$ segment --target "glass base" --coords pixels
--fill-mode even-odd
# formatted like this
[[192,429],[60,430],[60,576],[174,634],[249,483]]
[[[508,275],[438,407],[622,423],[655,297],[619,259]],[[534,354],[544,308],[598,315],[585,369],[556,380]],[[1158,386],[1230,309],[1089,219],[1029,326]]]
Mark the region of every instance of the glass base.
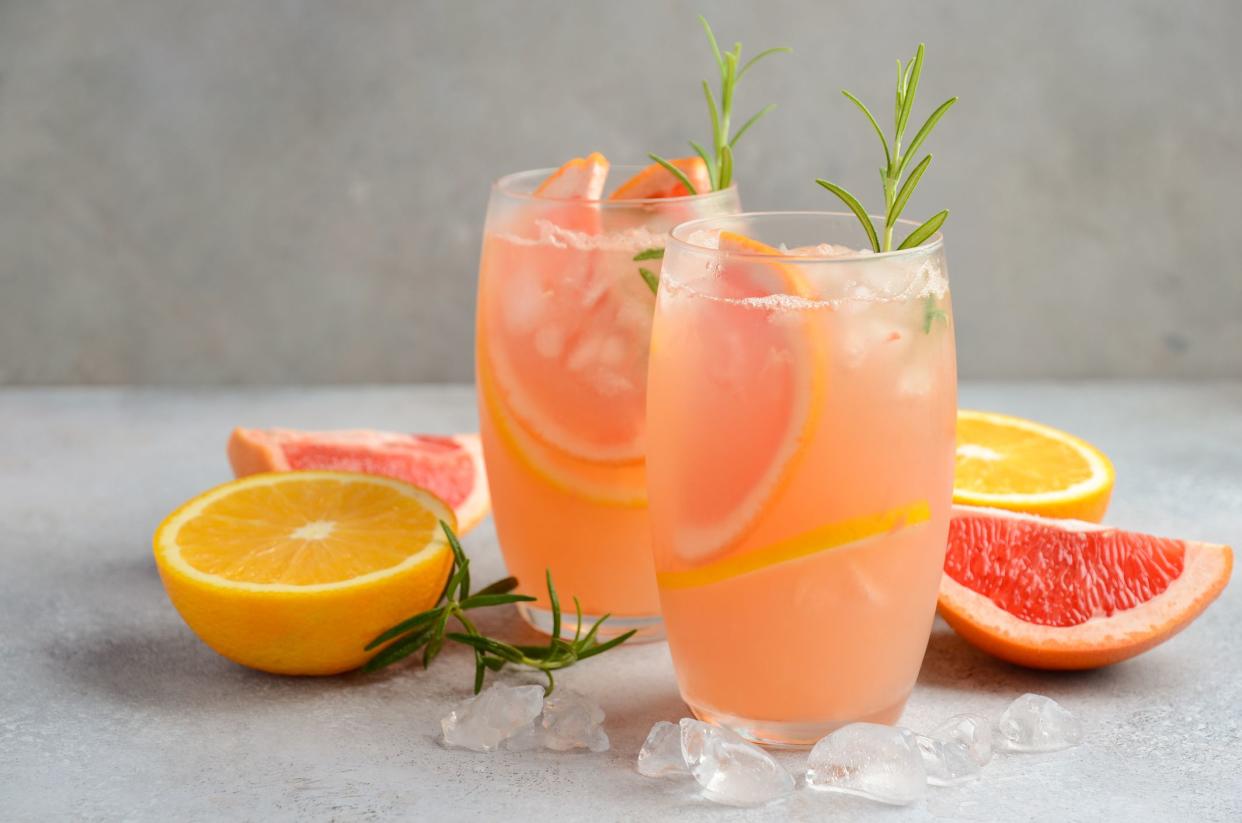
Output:
[[868,722],[892,725],[899,720],[908,696],[897,703],[880,711],[846,721],[784,722],[747,719],[697,706],[689,701],[685,701],[692,712],[699,720],[730,729],[749,741],[769,748],[799,750],[808,749],[824,736],[849,723],[856,722]]
[[[637,632],[627,643],[653,642],[664,639],[665,635],[663,621],[659,615],[645,616],[621,616],[613,615],[601,626],[596,636],[602,640],[610,639],[632,629]],[[517,603],[517,609],[525,621],[536,630],[546,635],[552,635],[552,613],[548,610],[532,606],[527,603]],[[567,612],[562,606],[562,637],[568,639],[572,637],[576,623],[576,615],[572,608]],[[584,614],[582,619],[584,632],[599,619],[599,616]]]

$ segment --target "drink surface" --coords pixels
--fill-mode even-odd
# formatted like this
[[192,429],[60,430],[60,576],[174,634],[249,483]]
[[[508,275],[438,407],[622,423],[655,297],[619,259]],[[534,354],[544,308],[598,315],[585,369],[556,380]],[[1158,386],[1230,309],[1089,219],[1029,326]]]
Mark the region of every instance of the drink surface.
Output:
[[695,711],[767,742],[806,744],[837,725],[860,720],[894,721],[913,686],[930,631],[944,554],[952,483],[956,380],[951,313],[942,254],[935,253],[872,257],[830,247],[799,250],[824,257],[800,261],[686,252],[674,245],[666,258],[654,328],[649,392],[648,462],[654,554],[666,629],[683,696]]
[[640,266],[659,272],[660,259],[634,261],[640,251],[663,248],[666,232],[677,223],[698,215],[737,211],[736,193],[732,190],[691,198],[631,202],[543,200],[507,194],[498,187],[490,204],[480,267],[476,356],[481,430],[498,534],[507,567],[521,582],[521,591],[540,598],[533,606],[547,609],[544,572],[551,569],[563,606],[572,611],[575,595],[586,614],[654,618],[659,612],[646,509],[646,378],[654,296],[638,272]]

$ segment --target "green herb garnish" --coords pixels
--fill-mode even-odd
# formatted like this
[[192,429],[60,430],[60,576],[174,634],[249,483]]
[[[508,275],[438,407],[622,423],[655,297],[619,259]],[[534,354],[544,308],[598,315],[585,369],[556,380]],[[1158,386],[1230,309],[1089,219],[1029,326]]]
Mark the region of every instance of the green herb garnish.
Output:
[[[734,148],[743,135],[757,122],[774,108],[776,104],[769,104],[750,117],[730,136],[734,97],[737,85],[749,70],[762,59],[775,53],[792,53],[788,47],[774,47],[762,51],[743,65],[741,61],[741,43],[735,43],[731,51],[722,52],[707,20],[700,14],[699,20],[705,32],[719,71],[720,81],[719,101],[714,95],[708,82],[703,80],[702,86],[711,122],[713,151],[709,154],[697,141],[689,141],[690,145],[706,165],[713,190],[726,189],[732,182]],[[652,152],[649,157],[669,171],[693,194],[699,193],[685,174],[668,160]]]
[[[551,693],[555,685],[553,672],[618,646],[634,635],[634,629],[602,643],[595,640],[599,628],[610,615],[604,615],[583,635],[581,606],[575,596],[574,601],[577,620],[573,640],[561,638],[562,613],[550,572],[546,576],[553,623],[552,636],[546,646],[513,645],[481,634],[466,612],[472,609],[535,600],[532,596],[511,593],[518,583],[513,576],[497,581],[471,595],[469,560],[452,528],[441,520],[440,525],[446,536],[453,554],[453,562],[447,583],[435,607],[405,620],[382,633],[365,647],[366,651],[385,646],[362,667],[364,671],[374,671],[400,661],[422,649],[424,669],[439,653],[447,639],[472,647],[475,658],[474,693],[481,692],[486,670],[498,671],[508,664],[522,666],[542,672],[547,678],[545,693]],[[447,632],[449,619],[456,620],[463,632]]]
[[[632,258],[634,262],[639,262],[656,259],[662,260],[664,256],[664,248],[660,247],[654,247],[641,251]],[[654,295],[658,289],[659,276],[650,269],[640,266],[638,270],[640,275]]]
[[[856,105],[868,119],[880,140],[885,154],[885,165],[880,169],[885,199],[885,218],[882,238],[878,235],[870,217],[857,198],[840,186],[823,179],[816,179],[817,183],[837,196],[860,219],[874,252],[892,251],[893,231],[897,221],[933,156],[929,154],[913,167],[902,183],[910,159],[915,155],[939,120],[959,100],[956,96],[944,102],[931,114],[903,153],[902,142],[914,102],[921,74],[925,46],[920,43],[913,60],[905,66],[898,60],[894,134],[891,145],[874,116],[859,99],[848,91],[842,90],[843,95]],[[896,248],[905,249],[919,245],[938,231],[950,213],[943,209],[911,232]]]
[[929,335],[936,320],[947,324],[948,321],[947,314],[939,305],[934,295],[927,295],[924,302],[923,311],[923,332]]

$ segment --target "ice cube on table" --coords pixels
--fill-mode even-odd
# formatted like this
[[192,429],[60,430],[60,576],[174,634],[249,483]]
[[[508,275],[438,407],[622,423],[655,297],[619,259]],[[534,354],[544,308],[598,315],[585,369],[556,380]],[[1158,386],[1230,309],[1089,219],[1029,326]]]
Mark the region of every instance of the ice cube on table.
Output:
[[544,700],[542,715],[534,726],[542,731],[542,743],[545,748],[560,751],[582,748],[595,752],[607,751],[610,747],[610,741],[602,726],[605,716],[603,709],[591,699],[580,693],[559,687]]
[[813,789],[845,793],[895,805],[907,805],[923,797],[926,791],[927,777],[924,761],[914,734],[907,729],[872,723],[854,723],[842,727],[818,741],[811,751],[807,762],[806,783]]
[[639,752],[637,760],[637,771],[644,776],[655,778],[677,775],[688,775],[689,771],[682,753],[681,742],[681,734],[679,725],[666,721],[658,721],[651,729]]
[[532,725],[544,706],[543,688],[535,685],[513,686],[496,684],[479,694],[458,703],[441,721],[444,745],[482,752],[494,751],[507,740]]
[[947,741],[916,734],[916,741],[923,759],[927,783],[937,786],[953,786],[979,778],[981,768],[980,764],[974,760],[966,746],[956,741]]
[[680,720],[680,742],[683,759],[707,799],[726,805],[741,806],[757,806],[781,799],[792,793],[795,780],[784,767],[763,749],[745,740],[732,731],[690,718]]
[[943,741],[960,743],[966,747],[970,755],[979,766],[985,766],[992,758],[995,729],[993,722],[988,718],[978,714],[966,713],[953,716],[937,726],[931,733],[931,737]]
[[1078,718],[1051,698],[1031,693],[1027,693],[1013,701],[998,720],[995,741],[998,749],[1021,752],[1047,752],[1065,749],[1081,744],[1083,737],[1082,725]]

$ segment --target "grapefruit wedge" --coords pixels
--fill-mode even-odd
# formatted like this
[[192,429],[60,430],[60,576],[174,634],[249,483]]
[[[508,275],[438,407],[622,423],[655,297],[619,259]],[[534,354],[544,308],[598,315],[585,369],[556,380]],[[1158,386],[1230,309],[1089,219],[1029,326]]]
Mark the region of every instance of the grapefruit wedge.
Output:
[[1189,624],[1220,594],[1230,576],[1234,556],[1228,546],[1159,537],[1073,520],[1058,520],[988,508],[954,506],[939,602],[941,616],[968,642],[1009,662],[1040,669],[1088,669],[1120,662],[1160,644]]
[[[641,170],[618,187],[609,198],[613,200],[666,198],[687,196],[691,194],[684,184],[659,163],[652,163]],[[697,194],[706,194],[712,190],[712,182],[705,162],[698,156],[671,159],[670,163],[684,174],[694,186]]]
[[477,433],[446,436],[403,434],[366,430],[306,431],[287,429],[252,429],[236,428],[229,439],[228,456],[236,478],[258,473],[297,470],[349,471],[398,479],[430,491],[454,510],[461,535],[473,528],[491,509],[480,441]]
[[586,200],[599,200],[604,190],[610,166],[609,162],[601,153],[593,152],[585,157],[573,158],[544,180],[533,192],[534,196],[544,198]]

